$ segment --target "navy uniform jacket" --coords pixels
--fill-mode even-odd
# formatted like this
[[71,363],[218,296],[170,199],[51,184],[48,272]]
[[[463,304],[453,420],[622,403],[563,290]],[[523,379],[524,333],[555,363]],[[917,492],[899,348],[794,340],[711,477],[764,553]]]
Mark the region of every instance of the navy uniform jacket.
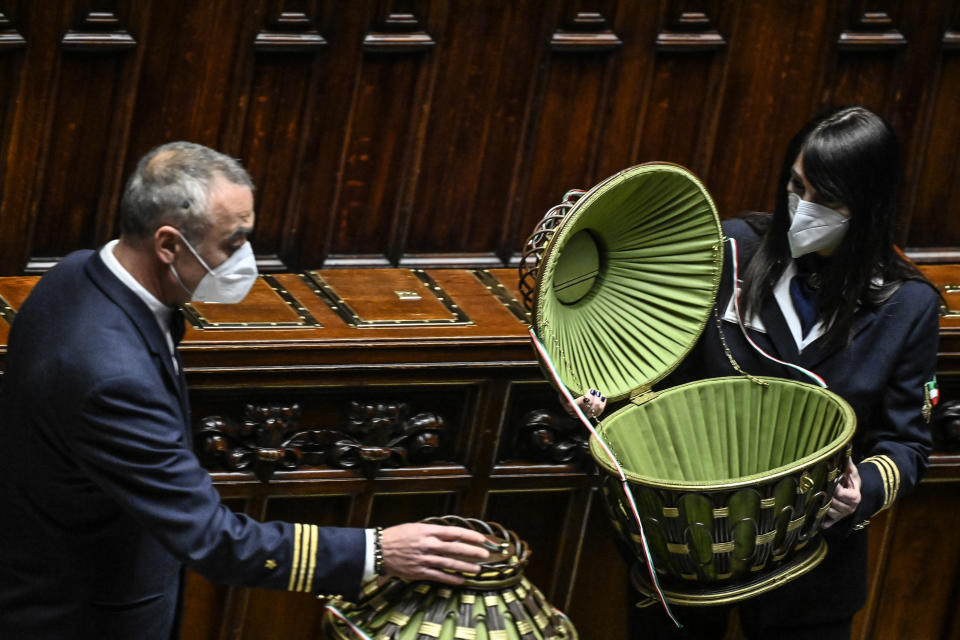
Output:
[[110,272],[96,253],[85,251],[73,253],[41,279],[19,311],[11,331],[0,399],[0,435],[6,451],[0,469],[0,498],[5,518],[0,530],[0,639],[93,638],[169,639],[178,635],[182,564],[214,581],[234,585],[353,595],[359,589],[365,556],[364,530],[329,528],[280,522],[260,523],[226,508],[192,452],[187,397],[183,377],[175,372],[166,340],[149,308]]
[[[934,379],[939,332],[938,297],[931,285],[918,281],[906,281],[879,308],[859,311],[854,322],[852,339],[848,345],[832,352],[822,348],[822,337],[799,352],[779,305],[771,298],[759,312],[766,333],[748,329],[751,338],[771,356],[799,365],[823,377],[829,389],[845,399],[856,412],[857,430],[854,439],[854,457],[862,482],[862,500],[856,512],[824,531],[831,552],[819,567],[793,582],[744,604],[755,615],[773,618],[794,615],[794,622],[852,615],[864,603],[866,595],[866,524],[874,514],[890,506],[897,497],[912,490],[925,472],[931,447],[930,431],[922,412],[925,401],[924,384]],[[714,316],[710,318],[699,344],[677,374],[690,378],[738,375],[723,350]],[[741,368],[751,374],[810,381],[804,374],[765,359],[746,342],[737,323],[721,320],[726,341]],[[724,235],[737,239],[740,275],[759,244],[759,237],[745,221],[735,218],[724,223]],[[722,313],[732,294],[732,262],[728,246],[717,303]],[[680,381],[673,377],[668,384]]]

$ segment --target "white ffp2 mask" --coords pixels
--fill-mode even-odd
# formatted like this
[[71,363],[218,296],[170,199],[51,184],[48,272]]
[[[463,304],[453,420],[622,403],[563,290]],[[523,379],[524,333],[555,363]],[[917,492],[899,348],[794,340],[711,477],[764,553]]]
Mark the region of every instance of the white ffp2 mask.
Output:
[[201,302],[236,303],[244,299],[252,287],[258,275],[256,261],[249,241],[246,242],[215,269],[211,269],[187,240],[181,235],[181,239],[207,272],[192,292],[186,287],[172,263],[171,268],[178,281],[185,290],[191,293],[191,300]]
[[788,207],[791,217],[791,222],[788,232],[788,239],[793,259],[818,251],[834,249],[841,243],[849,225],[849,217],[831,208],[800,199],[797,194],[788,193]]

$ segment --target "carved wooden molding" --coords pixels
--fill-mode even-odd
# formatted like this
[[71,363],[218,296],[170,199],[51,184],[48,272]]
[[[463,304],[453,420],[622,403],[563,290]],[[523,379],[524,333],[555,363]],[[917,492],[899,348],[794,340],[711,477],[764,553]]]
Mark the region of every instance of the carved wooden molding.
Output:
[[510,453],[512,459],[553,464],[577,463],[588,469],[596,469],[589,451],[589,435],[578,421],[558,413],[542,409],[537,409],[524,414],[516,431],[513,449]]
[[837,43],[840,49],[846,51],[878,51],[899,49],[906,46],[907,41],[901,32],[894,27],[893,20],[886,11],[865,11],[857,21],[856,27],[842,32]]
[[348,408],[346,424],[329,427],[302,427],[300,405],[245,405],[240,425],[220,416],[208,416],[201,420],[195,447],[203,465],[209,469],[224,468],[231,471],[251,471],[266,484],[277,470],[289,471],[305,466],[326,466],[359,470],[372,479],[382,466],[395,467],[433,462],[441,443],[441,436],[445,429],[445,418],[433,412],[412,413],[408,403],[373,403],[351,402]]
[[314,53],[327,46],[328,42],[318,31],[305,13],[293,11],[285,11],[280,13],[279,17],[271,23],[270,28],[261,29],[257,34],[254,40],[255,51],[266,53]]
[[658,32],[656,40],[657,51],[673,53],[685,53],[706,52],[720,50],[726,46],[726,41],[720,33],[713,25],[711,20],[705,12],[700,10],[682,9],[669,23],[668,27]]
[[14,28],[8,18],[0,11],[0,51],[21,48],[25,47],[26,41],[20,33]]
[[606,20],[599,12],[589,11],[579,11],[568,23],[565,28],[558,29],[552,36],[550,44],[554,51],[582,52],[593,51],[609,51],[622,46],[622,41],[609,27]]
[[92,52],[96,53],[122,51],[135,47],[137,43],[130,33],[123,29],[116,15],[110,11],[91,11],[84,18],[79,29],[70,29],[61,40],[64,50],[75,52]]
[[418,20],[412,13],[404,12],[390,12],[380,25],[380,29],[366,33],[363,42],[363,50],[372,53],[405,53],[425,51],[433,47],[435,43],[432,37],[420,28]]

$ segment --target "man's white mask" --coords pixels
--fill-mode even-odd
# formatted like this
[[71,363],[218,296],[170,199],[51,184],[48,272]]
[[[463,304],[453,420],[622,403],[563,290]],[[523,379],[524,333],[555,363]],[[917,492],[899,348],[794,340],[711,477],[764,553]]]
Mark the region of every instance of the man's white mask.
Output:
[[849,226],[849,217],[831,208],[803,200],[796,193],[788,193],[788,207],[791,218],[791,224],[788,231],[788,239],[793,258],[819,251],[834,249],[840,244]]
[[222,263],[212,270],[185,237],[180,234],[183,241],[207,272],[192,292],[186,287],[172,263],[171,268],[179,283],[191,296],[191,300],[201,302],[236,303],[244,299],[252,287],[258,275],[256,261],[249,241],[246,242]]

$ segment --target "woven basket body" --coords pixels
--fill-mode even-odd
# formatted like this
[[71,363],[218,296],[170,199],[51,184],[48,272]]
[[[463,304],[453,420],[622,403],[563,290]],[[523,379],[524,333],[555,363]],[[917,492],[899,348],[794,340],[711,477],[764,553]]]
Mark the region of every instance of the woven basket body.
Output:
[[[826,552],[818,533],[847,458],[856,420],[850,407],[834,394],[816,386],[765,377],[766,387],[743,377],[706,380],[671,388],[637,405],[629,405],[604,420],[599,431],[626,473],[661,583],[672,600],[685,604],[716,604],[730,602],[761,593],[814,568]],[[591,453],[605,472],[604,493],[614,525],[640,560],[643,556],[638,526],[629,509],[618,473],[595,441],[591,443]]]
[[[365,585],[358,603],[332,602],[364,633],[377,640],[576,640],[578,636],[571,622],[547,602],[542,593],[523,576],[530,554],[527,545],[512,532],[494,523],[449,516],[424,520],[431,523],[457,525],[480,531],[504,548],[504,553],[483,565],[480,575],[465,575],[465,584],[455,587],[429,582],[408,582],[398,578],[380,577]],[[323,636],[330,640],[357,640],[361,637],[327,610],[322,621]]]
[[[530,239],[525,255],[540,257],[535,274],[522,265],[520,279],[533,284],[532,307],[535,327],[564,385],[576,395],[599,388],[612,400],[632,398],[631,403],[602,422],[600,432],[628,477],[659,578],[669,601],[690,605],[721,604],[756,595],[807,572],[821,561],[827,550],[818,532],[847,460],[856,418],[848,404],[826,389],[782,379],[741,377],[705,380],[654,393],[649,389],[675,368],[698,340],[714,307],[722,269],[723,241],[715,206],[703,185],[684,168],[667,164],[646,164],[624,170],[575,199],[566,198],[561,222],[555,207]],[[591,440],[590,453],[605,472],[603,486],[612,520],[636,555],[642,570],[633,570],[634,583],[644,592],[652,593],[638,527],[629,508],[617,471],[597,442]]]

